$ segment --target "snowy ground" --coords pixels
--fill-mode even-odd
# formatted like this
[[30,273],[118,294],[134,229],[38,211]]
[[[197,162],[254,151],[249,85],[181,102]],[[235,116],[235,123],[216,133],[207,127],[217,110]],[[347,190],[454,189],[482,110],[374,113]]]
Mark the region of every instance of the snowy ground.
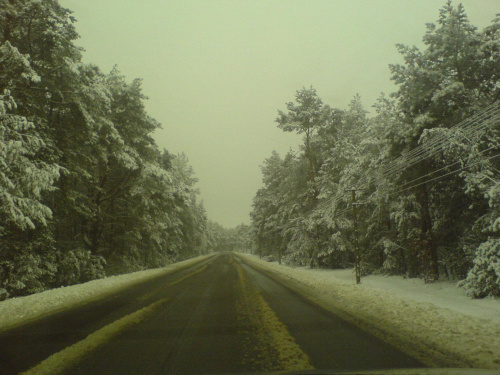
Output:
[[207,258],[212,255],[206,255],[169,265],[162,268],[136,272],[117,276],[113,276],[67,287],[63,287],[28,296],[9,299],[0,302],[0,331],[16,325],[69,307],[73,307],[78,305],[102,298],[134,284],[167,273],[183,268]]
[[294,288],[345,319],[368,330],[372,333],[433,366],[445,366],[491,368],[500,369],[500,299],[473,300],[465,296],[465,293],[450,282],[440,282],[433,284],[425,284],[422,280],[406,279],[396,276],[370,276],[362,278],[362,285],[355,285],[353,270],[312,270],[304,267],[294,268],[279,265],[275,262],[266,262],[253,255],[239,254],[251,264],[271,271],[295,286]]
[[[500,298],[472,299],[467,297],[463,288],[458,288],[455,281],[440,281],[433,283],[426,284],[422,279],[409,279],[397,276],[370,275],[362,278],[361,282],[364,287],[385,291],[397,297],[408,299],[418,302],[425,302],[430,303],[438,307],[447,308],[460,313],[483,319],[488,319],[500,325]],[[299,267],[295,269],[311,275],[323,282],[334,279],[336,283],[351,284],[355,282],[354,269],[318,270],[316,269],[312,270],[307,267]]]

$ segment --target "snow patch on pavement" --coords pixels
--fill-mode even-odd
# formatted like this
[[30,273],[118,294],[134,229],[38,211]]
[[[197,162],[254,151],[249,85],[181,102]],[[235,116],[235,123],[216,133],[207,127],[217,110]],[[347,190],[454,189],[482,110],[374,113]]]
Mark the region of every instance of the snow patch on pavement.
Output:
[[[252,322],[254,333],[257,339],[254,343],[255,349],[259,349],[262,354],[259,364],[263,366],[266,371],[275,370],[288,371],[313,369],[308,356],[301,349],[289,332],[287,328],[281,321],[248,279],[246,274],[238,263],[234,263],[238,273],[239,285],[241,292],[241,299],[239,304],[240,314],[245,315],[245,320]],[[275,353],[276,359],[270,354]]]
[[52,355],[34,367],[21,374],[24,375],[51,375],[62,374],[68,371],[74,365],[89,353],[95,350],[100,346],[107,342],[125,328],[132,325],[140,322],[157,310],[160,306],[169,299],[164,298],[127,316],[123,317],[91,334],[84,339]]
[[239,254],[249,263],[259,267],[301,286],[301,292],[341,317],[356,324],[432,366],[474,367],[496,369],[500,368],[500,303],[499,299],[479,300],[472,300],[450,283],[442,282],[431,284],[424,284],[421,280],[407,279],[400,277],[370,276],[362,278],[362,285],[355,285],[352,270],[313,270],[305,268],[295,268],[279,265],[275,262],[266,262],[255,256],[244,254]]
[[68,308],[100,299],[137,283],[144,281],[193,265],[213,255],[205,255],[169,265],[165,267],[115,276],[94,280],[81,284],[53,289],[28,296],[9,299],[0,302],[0,331],[37,318]]

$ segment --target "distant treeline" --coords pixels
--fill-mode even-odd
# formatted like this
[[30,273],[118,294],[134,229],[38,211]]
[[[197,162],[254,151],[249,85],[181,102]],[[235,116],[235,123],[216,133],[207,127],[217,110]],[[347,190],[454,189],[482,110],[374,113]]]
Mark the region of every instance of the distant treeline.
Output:
[[203,205],[197,201],[196,179],[186,157],[159,150],[151,135],[160,125],[146,113],[140,79],[128,82],[116,69],[106,75],[95,65],[82,63],[82,50],[73,43],[78,37],[70,11],[61,7],[56,0],[31,1],[25,0],[0,0],[0,288],[6,288],[11,295],[29,294],[49,288],[77,283],[109,275],[159,266],[210,251],[218,247],[216,225],[208,223]]
[[[305,142],[298,153],[290,152],[282,158],[275,152],[265,160],[262,168],[264,187],[257,192],[253,202],[252,235],[255,249],[262,255],[272,254],[276,258],[287,263],[334,268],[352,267],[358,250],[363,274],[380,273],[420,277],[430,282],[444,276],[460,280],[471,297],[500,296],[500,102],[500,16],[481,32],[471,25],[462,6],[455,7],[448,1],[440,11],[437,24],[428,24],[423,40],[426,49],[397,45],[405,64],[389,65],[392,79],[399,89],[388,97],[382,95],[374,105],[375,115],[369,118],[357,95],[346,109],[337,109],[324,104],[313,87],[297,91],[295,101],[287,104],[286,111],[280,111],[276,121],[282,130],[302,134]],[[475,114],[476,118],[463,122]]]

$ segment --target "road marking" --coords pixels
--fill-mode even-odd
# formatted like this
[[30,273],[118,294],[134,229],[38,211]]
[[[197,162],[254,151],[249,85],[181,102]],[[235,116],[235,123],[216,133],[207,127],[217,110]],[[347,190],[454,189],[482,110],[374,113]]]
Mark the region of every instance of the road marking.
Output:
[[163,304],[169,299],[164,298],[131,314],[121,318],[106,326],[94,332],[82,340],[52,355],[34,367],[22,374],[30,375],[55,374],[59,374],[67,371],[85,356],[110,340],[114,336],[122,330],[132,325],[142,321],[156,311]]
[[190,273],[175,281],[170,283],[169,286],[172,286],[177,284],[183,281],[189,277],[190,277],[203,271],[207,268],[207,265],[203,265],[203,266],[196,270]]
[[207,265],[203,265],[203,266],[182,277],[179,279],[167,284],[166,286],[163,286],[152,291],[148,293],[142,295],[137,298],[137,301],[142,302],[143,302],[157,294],[159,290],[161,290],[166,287],[172,286],[177,284],[192,276],[201,272],[207,268]]
[[[256,365],[266,367],[264,370],[282,370],[289,371],[314,369],[307,354],[303,352],[289,332],[285,324],[283,324],[255,287],[251,283],[242,267],[237,262],[233,262],[238,272],[239,285],[243,297],[241,299],[238,304],[238,310],[242,315],[241,319],[251,322],[254,328],[253,334],[256,336],[259,342],[257,349],[261,354],[259,361]],[[270,352],[274,352],[276,358],[271,358]]]

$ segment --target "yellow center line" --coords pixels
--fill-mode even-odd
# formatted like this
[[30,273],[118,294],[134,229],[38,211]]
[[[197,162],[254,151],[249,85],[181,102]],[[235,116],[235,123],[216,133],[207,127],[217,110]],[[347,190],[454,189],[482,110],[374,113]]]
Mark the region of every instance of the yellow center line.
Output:
[[[239,304],[240,313],[244,315],[244,319],[251,322],[254,327],[254,333],[257,337],[259,343],[256,349],[263,354],[258,365],[266,367],[266,370],[281,370],[288,371],[314,369],[310,362],[308,355],[304,353],[284,324],[280,320],[258,291],[251,283],[242,267],[236,261],[234,263],[238,273],[240,290],[243,296]],[[274,352],[277,358],[271,358],[269,354],[270,350]]]
[[203,266],[196,270],[190,273],[175,281],[170,283],[169,286],[172,286],[177,284],[194,275],[199,273],[203,271],[207,268],[207,265],[203,265]]
[[84,339],[52,355],[34,367],[23,373],[27,375],[58,374],[67,371],[85,356],[96,349],[100,346],[106,343],[122,330],[134,324],[141,322],[157,310],[163,304],[169,299],[164,298],[131,314],[121,318],[89,335]]
[[162,287],[145,294],[144,294],[137,298],[137,301],[143,302],[150,298],[154,297],[154,295],[158,293],[159,290],[163,290],[166,287],[172,286],[177,284],[194,275],[199,273],[203,271],[207,268],[207,265],[203,265],[203,266],[182,277],[179,279],[169,283],[165,286],[164,284]]

